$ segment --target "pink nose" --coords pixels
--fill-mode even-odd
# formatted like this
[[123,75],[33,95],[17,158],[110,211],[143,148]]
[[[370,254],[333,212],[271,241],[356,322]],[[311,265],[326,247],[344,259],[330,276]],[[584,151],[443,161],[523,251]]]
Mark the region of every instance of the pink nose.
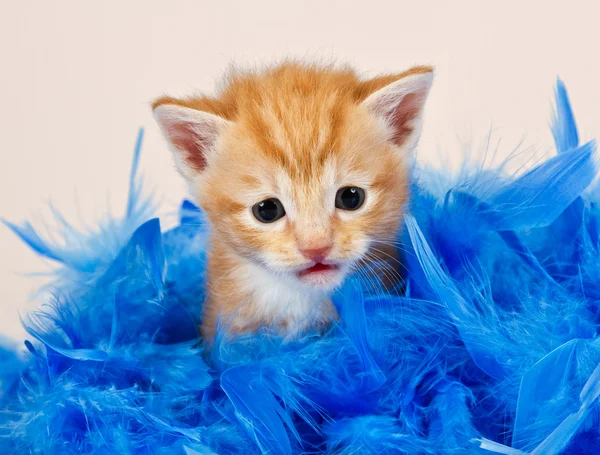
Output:
[[327,255],[330,251],[332,246],[328,244],[327,246],[316,248],[306,249],[302,249],[301,252],[305,257],[317,263],[321,263],[325,259]]

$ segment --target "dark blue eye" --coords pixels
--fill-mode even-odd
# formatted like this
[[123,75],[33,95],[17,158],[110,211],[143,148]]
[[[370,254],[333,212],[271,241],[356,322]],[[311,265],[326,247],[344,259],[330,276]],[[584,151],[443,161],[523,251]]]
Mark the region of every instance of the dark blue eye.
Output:
[[356,210],[361,207],[364,202],[365,196],[365,192],[361,188],[355,187],[343,187],[337,192],[335,202],[335,206],[340,209],[352,211],[352,210]]
[[253,214],[257,220],[263,223],[271,223],[276,221],[284,216],[286,212],[282,204],[277,198],[271,198],[254,205],[252,209]]

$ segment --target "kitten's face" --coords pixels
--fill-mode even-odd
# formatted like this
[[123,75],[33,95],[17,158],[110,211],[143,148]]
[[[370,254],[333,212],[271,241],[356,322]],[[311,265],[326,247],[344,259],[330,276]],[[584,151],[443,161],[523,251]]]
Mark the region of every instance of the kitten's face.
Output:
[[[223,134],[218,151],[202,176],[195,180],[193,191],[209,218],[218,237],[215,241],[225,242],[238,253],[280,278],[307,288],[329,290],[339,285],[350,269],[368,253],[370,247],[380,249],[394,237],[402,217],[403,207],[407,197],[407,178],[404,160],[388,142],[382,127],[361,106],[348,106],[335,127],[325,118],[306,125],[296,124],[297,129],[290,131],[277,122],[270,122],[258,131],[243,122],[235,123]],[[315,116],[326,114],[316,111]]]
[[403,74],[361,81],[352,72],[301,66],[292,64],[261,74],[252,74],[233,79],[220,98],[162,99],[155,103],[155,116],[170,144],[181,172],[190,182],[193,194],[208,216],[217,242],[277,278],[307,290],[328,291],[341,284],[345,275],[362,259],[393,241],[400,223],[408,189],[406,164],[418,138],[422,109],[432,81],[431,68],[415,68]]

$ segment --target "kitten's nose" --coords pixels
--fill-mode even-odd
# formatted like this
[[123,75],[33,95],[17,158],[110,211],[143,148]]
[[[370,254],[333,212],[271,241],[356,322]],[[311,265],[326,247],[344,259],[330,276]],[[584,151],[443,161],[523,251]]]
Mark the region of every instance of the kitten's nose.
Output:
[[300,250],[303,256],[317,263],[321,263],[325,259],[327,255],[330,251],[333,246],[330,244],[325,246],[317,248],[302,249]]

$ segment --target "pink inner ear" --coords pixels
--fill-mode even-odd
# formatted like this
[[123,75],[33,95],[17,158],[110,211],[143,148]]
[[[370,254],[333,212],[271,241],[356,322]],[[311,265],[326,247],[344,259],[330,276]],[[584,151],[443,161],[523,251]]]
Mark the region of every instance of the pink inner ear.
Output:
[[206,166],[206,152],[204,142],[194,128],[195,124],[183,121],[181,122],[173,123],[167,127],[167,133],[172,144],[183,153],[183,157],[190,167],[197,171],[203,171]]
[[422,93],[411,93],[404,96],[396,106],[390,113],[388,119],[389,124],[392,128],[393,134],[391,139],[396,145],[400,146],[404,144],[414,130],[414,122],[418,117],[423,106],[424,96]]

